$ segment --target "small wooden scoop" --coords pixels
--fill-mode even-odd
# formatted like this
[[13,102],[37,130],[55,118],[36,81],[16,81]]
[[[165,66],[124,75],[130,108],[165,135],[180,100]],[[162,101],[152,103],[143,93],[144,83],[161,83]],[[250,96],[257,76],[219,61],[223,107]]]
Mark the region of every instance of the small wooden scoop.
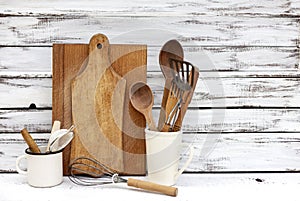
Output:
[[142,82],[137,82],[131,86],[130,93],[130,99],[133,106],[136,110],[143,114],[145,118],[148,125],[149,129],[153,131],[157,131],[157,129],[154,122],[152,114],[152,108],[154,101],[153,93],[152,92],[150,88],[146,83]]

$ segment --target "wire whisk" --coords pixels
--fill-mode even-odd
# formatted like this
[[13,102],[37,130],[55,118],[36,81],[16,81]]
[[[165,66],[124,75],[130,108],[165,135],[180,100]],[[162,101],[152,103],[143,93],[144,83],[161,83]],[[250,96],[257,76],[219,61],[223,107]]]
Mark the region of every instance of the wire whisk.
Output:
[[168,186],[161,185],[150,182],[130,178],[126,179],[121,177],[116,173],[115,173],[106,166],[97,161],[97,160],[86,157],[78,157],[71,162],[69,166],[70,174],[69,179],[74,183],[78,185],[89,186],[101,185],[119,183],[127,183],[128,186],[130,186],[142,189],[153,192],[157,192],[171,196],[177,196],[178,190],[177,188]]

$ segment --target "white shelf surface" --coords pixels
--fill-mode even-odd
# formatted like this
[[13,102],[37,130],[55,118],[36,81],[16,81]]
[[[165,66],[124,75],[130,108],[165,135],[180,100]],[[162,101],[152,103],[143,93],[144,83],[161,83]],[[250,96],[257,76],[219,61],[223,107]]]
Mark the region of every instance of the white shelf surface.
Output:
[[[44,200],[51,201],[70,200],[74,201],[103,200],[133,200],[145,201],[148,200],[202,200],[219,201],[228,200],[232,201],[249,200],[253,201],[262,200],[299,200],[300,173],[253,173],[223,174],[183,174],[179,179],[176,185],[178,188],[178,197],[171,197],[159,194],[151,193],[129,187],[125,184],[113,184],[98,186],[79,186],[71,182],[68,177],[64,177],[63,183],[57,186],[50,188],[35,188],[28,185],[25,176],[16,174],[0,174],[0,187],[1,191],[0,196],[0,201],[39,201]],[[134,177],[140,179],[145,179],[142,177]]]

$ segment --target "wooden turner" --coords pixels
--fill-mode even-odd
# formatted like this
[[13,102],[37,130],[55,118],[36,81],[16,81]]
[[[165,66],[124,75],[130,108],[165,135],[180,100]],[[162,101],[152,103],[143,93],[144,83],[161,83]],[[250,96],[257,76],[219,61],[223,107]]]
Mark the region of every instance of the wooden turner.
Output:
[[179,88],[185,89],[183,94],[182,97],[182,101],[180,111],[176,121],[174,127],[173,131],[179,131],[181,128],[183,120],[189,105],[192,99],[195,88],[198,80],[199,74],[199,69],[190,63],[186,61],[179,60],[170,58],[169,61],[170,65],[173,70],[173,76],[180,80],[176,82],[179,86]]
[[159,62],[161,70],[165,78],[165,83],[160,113],[158,124],[158,130],[162,131],[165,122],[168,114],[167,108],[167,100],[169,96],[171,85],[172,79],[174,78],[172,73],[172,69],[170,66],[169,59],[171,58],[179,60],[183,60],[184,54],[183,49],[180,43],[176,40],[170,40],[164,44],[160,52],[159,57]]
[[81,68],[79,75],[73,80],[72,87],[72,115],[73,123],[76,127],[75,132],[75,139],[81,142],[83,148],[80,150],[71,150],[71,158],[75,158],[81,156],[86,156],[94,158],[101,163],[118,172],[122,172],[124,168],[123,163],[122,138],[122,125],[124,102],[124,98],[126,83],[125,79],[121,78],[113,69],[111,66],[109,54],[110,46],[108,39],[105,35],[97,34],[92,37],[89,44],[89,56],[87,65]]

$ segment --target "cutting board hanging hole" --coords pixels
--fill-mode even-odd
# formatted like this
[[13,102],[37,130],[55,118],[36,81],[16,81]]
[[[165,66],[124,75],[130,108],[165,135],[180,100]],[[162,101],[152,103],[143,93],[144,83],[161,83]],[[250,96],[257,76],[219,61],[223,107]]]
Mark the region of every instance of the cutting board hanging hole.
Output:
[[100,43],[98,43],[97,46],[98,49],[102,49],[102,44]]

